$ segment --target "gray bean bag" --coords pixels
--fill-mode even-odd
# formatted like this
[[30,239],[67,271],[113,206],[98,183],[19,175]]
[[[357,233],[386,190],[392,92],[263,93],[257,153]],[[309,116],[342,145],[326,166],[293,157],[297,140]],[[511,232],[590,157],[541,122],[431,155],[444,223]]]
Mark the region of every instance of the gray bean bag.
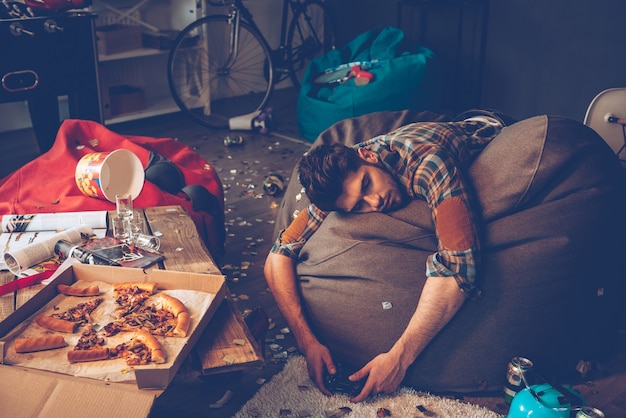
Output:
[[[480,273],[483,298],[468,301],[414,363],[404,382],[418,389],[436,392],[472,392],[502,388],[508,363],[513,356],[529,357],[543,376],[564,383],[577,379],[576,366],[579,360],[600,360],[612,348],[620,322],[624,318],[625,284],[623,260],[625,252],[626,213],[624,172],[611,150],[595,132],[576,121],[554,116],[537,116],[508,126],[476,159],[469,172],[483,214],[483,262]],[[389,349],[404,329],[414,310],[424,282],[425,260],[437,248],[429,210],[424,202],[417,201],[391,214],[331,214],[321,228],[304,247],[297,268],[306,309],[320,340],[329,346],[336,358],[351,368],[359,367],[376,355]],[[340,122],[322,133],[313,146],[325,141],[361,141],[412,121],[446,119],[430,113],[382,112]],[[294,172],[278,215],[276,231],[283,229],[296,211],[308,204]]]

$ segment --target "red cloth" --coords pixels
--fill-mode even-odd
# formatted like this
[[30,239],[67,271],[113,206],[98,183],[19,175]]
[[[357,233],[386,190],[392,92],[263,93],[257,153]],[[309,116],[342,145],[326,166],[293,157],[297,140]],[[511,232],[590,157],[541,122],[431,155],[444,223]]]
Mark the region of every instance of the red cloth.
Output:
[[[199,155],[183,144],[171,138],[156,138],[140,136],[122,136],[93,121],[68,119],[63,122],[51,149],[4,178],[0,180],[0,215],[15,214],[49,213],[98,210],[115,210],[115,204],[108,201],[85,196],[79,190],[74,178],[76,165],[84,155],[96,152],[106,152],[122,149],[130,150],[140,159],[145,169],[148,164],[151,150],[169,159],[176,164],[183,174],[186,185],[197,184],[203,186],[218,199],[223,214],[224,201],[222,184],[215,170]],[[135,208],[143,208],[155,206],[178,205],[185,207],[193,219],[200,234],[212,255],[221,257],[223,250],[223,218],[216,219],[205,211],[195,211],[188,197],[182,193],[174,195],[164,191],[146,179],[142,191],[133,202]]]

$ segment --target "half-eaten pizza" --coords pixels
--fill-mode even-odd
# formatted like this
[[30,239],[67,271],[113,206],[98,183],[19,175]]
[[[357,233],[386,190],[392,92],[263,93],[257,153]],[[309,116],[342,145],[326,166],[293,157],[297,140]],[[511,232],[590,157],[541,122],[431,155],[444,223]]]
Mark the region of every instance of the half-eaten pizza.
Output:
[[[155,336],[166,337],[186,337],[190,326],[190,312],[179,299],[164,293],[157,293],[158,283],[114,283],[112,293],[114,302],[108,306],[115,306],[115,311],[110,313],[115,319],[102,327],[96,327],[92,320],[92,314],[108,296],[101,294],[97,285],[75,290],[70,286],[57,287],[62,295],[83,297],[97,295],[86,301],[76,304],[61,312],[37,316],[34,322],[50,331],[72,334],[80,331],[81,334],[73,348],[67,355],[68,363],[75,363],[123,358],[129,366],[165,362],[165,352]],[[50,350],[67,346],[64,337],[57,334],[38,337],[16,339],[14,344],[16,353]],[[121,332],[126,333],[129,337],[120,342],[109,344],[107,340]],[[55,305],[54,310],[61,310]]]

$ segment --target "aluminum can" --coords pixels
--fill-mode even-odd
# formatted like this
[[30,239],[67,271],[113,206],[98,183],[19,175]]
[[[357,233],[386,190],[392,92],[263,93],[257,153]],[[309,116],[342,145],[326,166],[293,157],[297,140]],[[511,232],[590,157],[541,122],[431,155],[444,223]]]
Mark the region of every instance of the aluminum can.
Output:
[[244,140],[243,136],[239,136],[235,137],[231,136],[226,136],[224,140],[224,145],[228,147],[244,145]]
[[512,358],[508,365],[506,379],[504,387],[504,399],[506,403],[510,405],[515,395],[521,390],[525,388],[524,379],[528,383],[530,379],[530,374],[534,366],[532,361],[526,358],[517,356]]
[[266,179],[263,184],[263,188],[266,194],[273,196],[277,196],[281,194],[284,190],[285,185],[284,184],[284,180],[282,176],[278,174],[270,174]]
[[604,418],[605,416],[603,412],[596,408],[585,406],[580,409],[576,414],[576,418]]

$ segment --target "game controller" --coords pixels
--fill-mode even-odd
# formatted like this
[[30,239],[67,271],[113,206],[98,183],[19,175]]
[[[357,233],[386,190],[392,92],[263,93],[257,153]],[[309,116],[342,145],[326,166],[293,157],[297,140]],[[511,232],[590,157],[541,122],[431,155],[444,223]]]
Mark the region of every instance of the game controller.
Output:
[[342,366],[341,364],[337,364],[337,370],[335,374],[331,374],[326,371],[324,374],[324,384],[327,389],[333,393],[338,394],[344,394],[353,397],[359,394],[365,384],[366,379],[363,379],[353,382],[347,378],[353,373],[348,373]]

